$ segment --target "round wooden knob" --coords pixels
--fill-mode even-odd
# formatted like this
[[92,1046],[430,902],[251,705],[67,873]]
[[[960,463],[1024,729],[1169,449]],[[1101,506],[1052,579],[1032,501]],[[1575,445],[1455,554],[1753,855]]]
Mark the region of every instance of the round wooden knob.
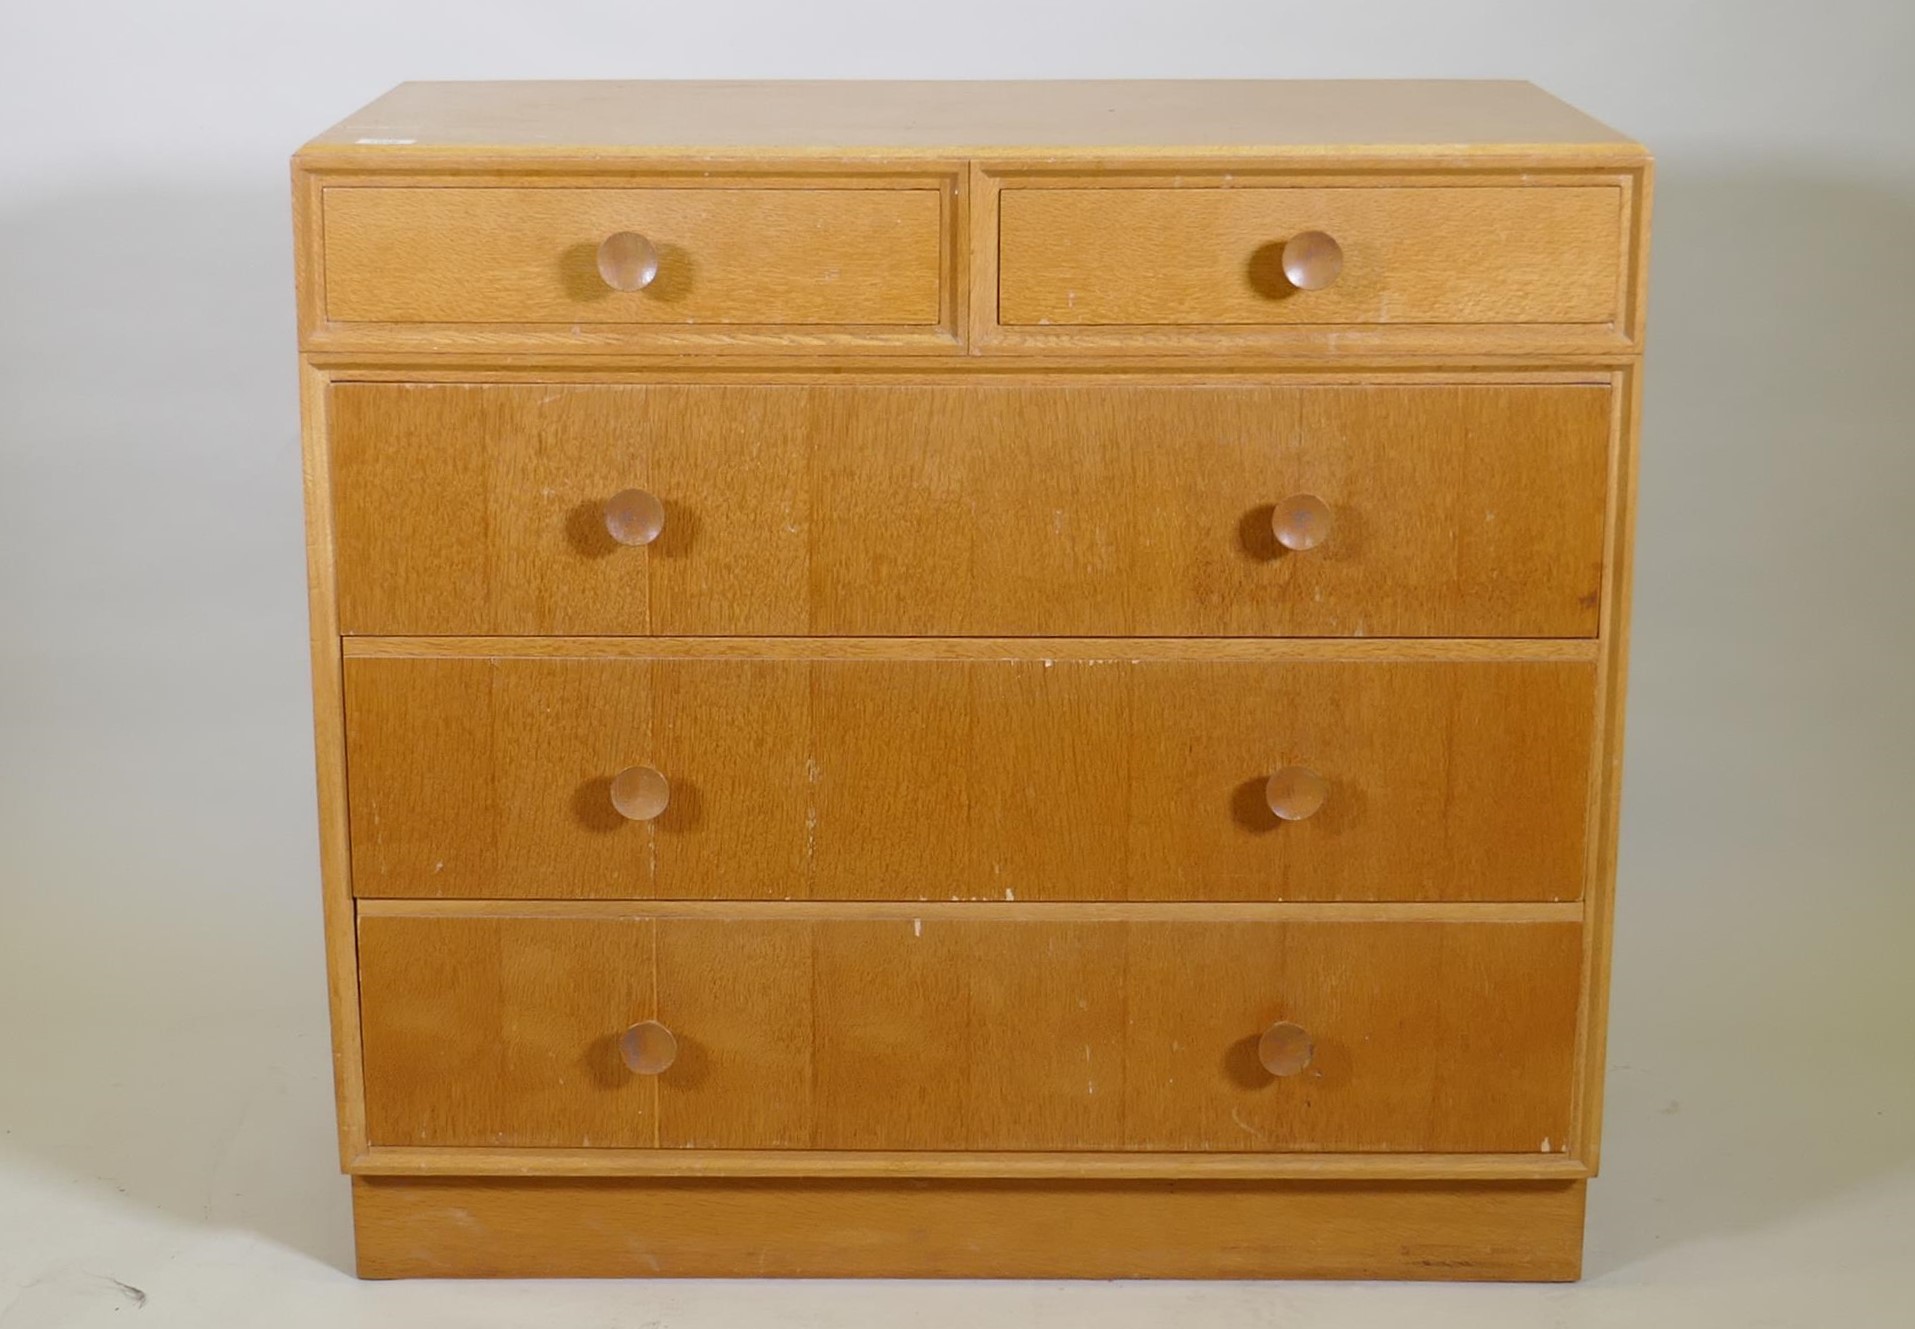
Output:
[[1296,494],[1274,505],[1271,520],[1272,532],[1278,543],[1286,549],[1299,552],[1316,548],[1328,539],[1334,524],[1334,514],[1326,502],[1313,494]]
[[1258,1059],[1272,1077],[1285,1077],[1297,1075],[1310,1065],[1314,1055],[1314,1042],[1309,1032],[1299,1025],[1288,1021],[1280,1021],[1269,1026],[1258,1039]]
[[656,279],[659,269],[659,251],[648,238],[635,232],[617,232],[605,238],[597,249],[597,269],[604,282],[614,290],[629,292],[641,291]]
[[1343,267],[1343,252],[1337,241],[1327,233],[1315,230],[1298,233],[1284,244],[1281,256],[1281,265],[1287,280],[1299,290],[1312,291],[1326,288],[1335,282]]
[[1300,821],[1316,813],[1324,805],[1330,789],[1323,777],[1304,766],[1286,766],[1273,773],[1266,782],[1266,802],[1271,812],[1284,821]]
[[650,766],[635,766],[619,772],[611,781],[610,799],[621,816],[634,821],[649,821],[659,816],[668,805],[670,792],[669,782],[663,774]]
[[676,1037],[666,1026],[655,1020],[646,1020],[632,1025],[619,1036],[618,1045],[622,1060],[633,1073],[643,1075],[657,1075],[668,1069],[675,1061],[678,1050]]
[[650,492],[640,489],[627,489],[616,494],[606,502],[604,513],[605,526],[612,539],[624,545],[641,546],[654,542],[661,534],[665,521],[665,509],[661,500]]

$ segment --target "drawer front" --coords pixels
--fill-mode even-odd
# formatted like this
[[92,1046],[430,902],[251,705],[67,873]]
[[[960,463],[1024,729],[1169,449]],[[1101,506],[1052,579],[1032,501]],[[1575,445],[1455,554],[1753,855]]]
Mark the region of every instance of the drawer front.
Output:
[[[1595,667],[1585,662],[1226,662],[1101,660],[347,659],[345,675],[353,884],[359,896],[723,899],[1016,900],[1574,900],[1582,891]],[[629,792],[652,785],[640,767],[664,776],[662,812]]]
[[[368,917],[358,925],[368,1129],[372,1144],[424,1146],[896,1149],[1545,1152],[1566,1148],[1581,942],[1577,924],[982,921],[871,919]],[[677,1057],[659,1074],[633,1074],[617,1046],[628,1026],[653,1019],[668,1027]],[[1282,1076],[1265,1069],[1258,1044],[1273,1024],[1297,1026],[1272,1042]]]
[[[340,323],[839,325],[931,325],[940,322],[942,290],[942,196],[937,188],[746,189],[742,188],[428,188],[331,186],[324,191],[325,317]],[[656,250],[656,277],[640,291],[614,290],[599,273],[598,250],[605,238],[624,231],[644,236]]]
[[[1597,628],[1612,390],[1603,386],[659,386],[553,387],[341,384],[331,391],[339,618],[346,634],[1592,636]],[[659,502],[664,524],[651,544],[621,544],[608,533],[608,504],[634,490]],[[1296,514],[1314,502],[1328,519],[1311,540]]]
[[[1005,325],[1613,325],[1620,318],[1623,266],[1623,194],[1617,185],[1534,187],[1134,188],[1012,188],[1000,200],[999,321]],[[1291,280],[1321,281],[1326,269],[1286,268],[1286,246],[1309,231],[1330,235],[1341,251],[1341,267],[1327,286],[1302,290]]]

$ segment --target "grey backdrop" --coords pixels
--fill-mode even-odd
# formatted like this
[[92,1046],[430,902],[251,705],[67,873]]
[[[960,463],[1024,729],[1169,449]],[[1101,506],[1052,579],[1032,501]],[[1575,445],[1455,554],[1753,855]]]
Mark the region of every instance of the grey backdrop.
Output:
[[303,139],[402,78],[815,76],[819,77],[1426,76],[1528,77],[1648,143],[1659,157],[1605,1179],[1592,1192],[1591,1273],[1782,1221],[1910,1163],[1915,713],[1907,691],[1915,642],[1915,367],[1915,8],[1903,3],[1258,3],[738,3],[661,7],[631,3],[347,0],[304,6],[176,1],[8,8],[0,23],[0,1127],[0,1154],[27,1170],[112,1185],[131,1205],[254,1231],[337,1263],[346,1257],[344,1187],[332,1169],[308,707],[286,157]]

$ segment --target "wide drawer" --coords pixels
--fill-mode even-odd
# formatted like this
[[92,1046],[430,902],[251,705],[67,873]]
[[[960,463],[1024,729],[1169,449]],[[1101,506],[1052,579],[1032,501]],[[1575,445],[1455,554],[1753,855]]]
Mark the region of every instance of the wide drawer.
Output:
[[[953,918],[417,917],[375,915],[358,923],[367,1125],[372,1145],[854,1149],[1553,1152],[1567,1147],[1582,938],[1576,923],[957,920]],[[646,1020],[664,1025],[639,1043],[641,1074],[621,1057],[620,1036]]]
[[[330,395],[339,622],[346,634],[1593,636],[1597,629],[1612,390],[1571,385],[1317,386],[514,386],[339,384]],[[620,503],[663,521],[633,530]]]
[[1594,679],[1590,662],[1207,661],[1084,657],[1074,659],[347,659],[345,677],[352,882],[360,897],[997,900],[1571,900],[1582,894]]
[[[932,325],[940,321],[942,292],[942,197],[938,188],[558,188],[329,186],[324,192],[324,316],[335,323],[841,325]],[[619,232],[641,237],[652,246],[656,273],[642,290],[615,290],[599,270],[600,245]]]
[[[1623,266],[1623,192],[1617,184],[1580,186],[1344,187],[1014,188],[1001,193],[998,321],[1005,325],[1612,325],[1620,318]],[[1314,234],[1334,240],[1341,263],[1319,242],[1312,255],[1297,238]]]

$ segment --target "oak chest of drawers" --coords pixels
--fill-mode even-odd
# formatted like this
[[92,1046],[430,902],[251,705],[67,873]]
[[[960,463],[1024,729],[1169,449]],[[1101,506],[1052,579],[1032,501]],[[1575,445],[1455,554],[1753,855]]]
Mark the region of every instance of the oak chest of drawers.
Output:
[[304,148],[294,167],[322,853],[342,1158],[353,1178],[361,1272],[368,1274],[1576,1277],[1599,1136],[1650,165],[1643,150],[1525,84],[594,84],[405,85]]

